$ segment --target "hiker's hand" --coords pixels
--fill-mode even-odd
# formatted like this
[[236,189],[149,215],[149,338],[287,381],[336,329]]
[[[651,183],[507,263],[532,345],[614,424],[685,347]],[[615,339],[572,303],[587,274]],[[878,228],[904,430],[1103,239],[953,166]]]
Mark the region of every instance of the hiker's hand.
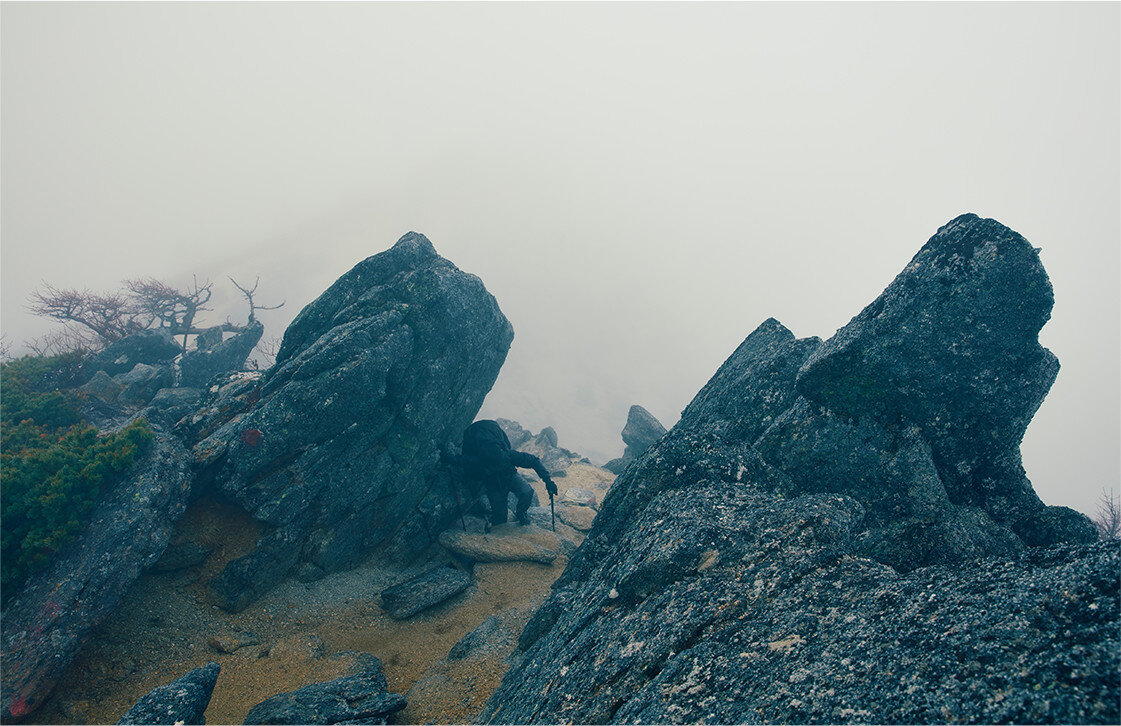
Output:
[[556,484],[551,480],[545,482],[546,489],[549,495],[553,496],[557,495],[558,491]]

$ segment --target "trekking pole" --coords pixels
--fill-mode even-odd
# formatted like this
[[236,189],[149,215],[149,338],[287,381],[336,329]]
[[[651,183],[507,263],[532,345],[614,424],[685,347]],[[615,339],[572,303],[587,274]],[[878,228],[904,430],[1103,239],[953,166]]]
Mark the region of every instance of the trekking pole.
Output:
[[457,510],[459,514],[463,531],[466,532],[466,527],[463,509],[459,499],[457,489],[455,485],[454,479],[449,478],[449,485],[452,491]]
[[550,492],[550,501],[551,517],[552,531],[555,532],[555,518],[554,495]]

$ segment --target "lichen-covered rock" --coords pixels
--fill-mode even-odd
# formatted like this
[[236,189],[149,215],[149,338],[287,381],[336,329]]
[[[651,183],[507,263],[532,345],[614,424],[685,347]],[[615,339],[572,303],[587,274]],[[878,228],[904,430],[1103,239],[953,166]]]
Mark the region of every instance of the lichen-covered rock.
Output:
[[129,372],[117,375],[112,379],[123,389],[117,397],[117,402],[130,406],[138,407],[143,406],[153,399],[161,388],[172,385],[173,379],[173,372],[169,366],[153,366],[138,362]]
[[204,714],[209,703],[220,671],[219,663],[211,662],[204,666],[196,669],[164,686],[157,687],[143,697],[123,715],[117,724],[156,724],[170,726],[177,724],[205,724]]
[[[809,357],[798,376],[798,393],[842,416],[873,420],[882,425],[914,425],[920,429],[951,502],[983,508],[991,517],[1021,535],[1037,531],[1046,511],[1028,484],[1020,461],[1019,446],[1028,424],[1055,379],[1060,365],[1054,355],[1039,344],[1038,333],[1050,316],[1054,300],[1051,285],[1036,251],[1023,237],[998,222],[967,213],[940,228],[885,291]],[[1088,528],[1078,541],[1094,541]]]
[[1019,466],[1019,437],[1054,377],[1054,366],[1035,338],[1050,308],[1050,289],[1034,251],[1016,234],[994,222],[967,215],[943,227],[880,298],[827,343],[797,338],[772,319],[750,334],[685,410],[679,423],[617,477],[585,541],[519,638],[519,655],[478,721],[486,723],[879,722],[1117,722],[1120,713],[1119,544],[1087,545],[1086,518],[1065,508],[1042,506]]
[[403,695],[388,692],[388,686],[379,660],[370,654],[361,654],[363,667],[360,672],[322,683],[309,685],[294,691],[276,695],[250,709],[244,723],[249,724],[384,724],[389,716],[407,706]]
[[86,383],[79,387],[78,391],[94,397],[105,403],[111,404],[115,402],[120,394],[124,390],[124,386],[113,380],[104,370],[98,370]]
[[4,610],[2,620],[2,702],[5,719],[24,717],[42,703],[93,628],[107,616],[143,570],[157,563],[167,546],[175,523],[185,510],[191,486],[186,453],[180,441],[156,421],[148,421],[156,435],[149,452],[137,463],[132,473],[106,493],[94,511],[82,534],[60,552],[54,565],[32,576]]
[[512,340],[512,329],[481,281],[439,256],[425,236],[409,233],[391,249],[359,263],[298,315],[286,332],[276,362],[264,378],[259,401],[216,429],[194,447],[195,460],[205,477],[270,530],[255,552],[231,563],[212,583],[225,608],[238,609],[259,596],[304,561],[330,572],[350,567],[381,544],[392,558],[406,559],[430,544],[454,516],[455,504],[447,475],[436,468],[441,447],[458,440],[492,386]]
[[185,353],[179,361],[179,378],[178,385],[184,387],[202,387],[217,375],[233,371],[239,371],[243,368],[248,357],[263,335],[264,327],[260,322],[254,320],[230,338],[223,341],[220,335],[216,341],[203,339],[196,349]]
[[91,357],[82,367],[91,374],[99,370],[105,371],[110,377],[130,371],[138,364],[157,366],[168,363],[182,352],[182,347],[166,331],[157,329],[133,334],[111,344],[102,351]]
[[451,567],[437,567],[418,576],[392,586],[381,593],[383,607],[394,619],[404,619],[443,602],[466,590],[474,581],[470,573]]

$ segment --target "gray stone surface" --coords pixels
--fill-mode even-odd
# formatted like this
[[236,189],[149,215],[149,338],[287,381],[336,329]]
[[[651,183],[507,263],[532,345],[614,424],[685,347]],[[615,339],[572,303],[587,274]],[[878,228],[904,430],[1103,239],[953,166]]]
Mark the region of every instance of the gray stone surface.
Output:
[[651,413],[641,406],[637,405],[632,405],[628,413],[628,418],[621,435],[626,447],[623,458],[635,458],[643,453],[666,432],[665,428]]
[[263,335],[264,327],[259,321],[254,321],[230,338],[222,341],[220,336],[218,342],[205,340],[197,349],[185,352],[179,362],[178,385],[184,387],[199,387],[207,385],[215,376],[232,371],[239,371],[243,368],[248,357]]
[[329,572],[352,567],[379,545],[389,558],[405,561],[429,545],[453,519],[455,507],[446,473],[436,467],[441,447],[459,439],[492,386],[512,340],[512,329],[481,281],[438,255],[426,237],[410,232],[391,249],[359,263],[298,315],[286,332],[275,364],[266,375],[257,401],[216,428],[194,447],[195,462],[204,477],[269,529],[256,552],[233,562],[210,583],[226,609],[243,608],[306,560]]
[[114,403],[120,394],[124,390],[124,386],[112,379],[105,371],[99,370],[83,385],[78,388],[79,391],[95,397],[105,403]]
[[550,564],[557,558],[557,553],[519,536],[511,528],[521,525],[507,524],[494,528],[490,534],[475,534],[454,529],[447,530],[439,536],[438,541],[447,550],[472,562],[501,562],[524,561]]
[[1055,372],[1035,338],[1050,308],[1050,289],[1036,255],[1021,237],[994,222],[965,215],[940,230],[878,300],[828,342],[798,338],[772,319],[748,336],[685,410],[679,423],[617,477],[586,539],[520,637],[517,659],[478,721],[482,723],[866,722],[881,723],[982,722],[1117,723],[1121,703],[1119,613],[1121,551],[1117,543],[1088,544],[1085,518],[1064,508],[1042,506],[1019,467],[1018,440]]
[[169,726],[176,724],[205,724],[204,713],[210,701],[220,670],[219,663],[211,662],[204,666],[196,669],[164,686],[157,687],[143,697],[123,715],[117,724],[157,724]]
[[173,372],[169,366],[153,366],[138,362],[129,372],[117,375],[113,380],[124,389],[117,396],[117,402],[129,406],[138,407],[143,406],[152,400],[161,389],[171,385],[173,381]]
[[394,619],[405,619],[445,601],[467,589],[474,581],[470,573],[456,568],[443,566],[435,568],[404,582],[391,586],[381,593],[383,607]]
[[356,654],[361,656],[362,668],[359,672],[323,683],[313,684],[294,691],[276,695],[250,709],[244,724],[336,724],[341,723],[384,724],[389,717],[406,706],[405,696],[388,692],[388,686],[378,658],[368,654]]
[[92,630],[109,614],[142,571],[157,563],[168,544],[175,523],[185,510],[191,486],[186,453],[181,443],[157,422],[149,422],[157,435],[147,455],[137,462],[132,473],[106,493],[96,506],[87,526],[74,542],[63,549],[52,566],[32,576],[4,610],[2,620],[2,702],[5,719],[26,715],[41,704]]

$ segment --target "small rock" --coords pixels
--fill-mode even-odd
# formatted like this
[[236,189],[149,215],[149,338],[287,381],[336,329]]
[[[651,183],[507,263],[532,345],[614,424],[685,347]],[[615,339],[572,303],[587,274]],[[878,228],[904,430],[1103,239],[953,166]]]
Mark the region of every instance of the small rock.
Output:
[[308,583],[321,580],[327,573],[321,568],[312,563],[304,562],[297,570],[295,574],[295,578],[302,583]]
[[211,648],[220,653],[232,653],[243,647],[259,644],[259,640],[254,634],[246,632],[239,632],[227,635],[215,636],[208,639],[208,644]]
[[170,726],[174,724],[205,724],[204,714],[209,703],[220,671],[219,663],[211,662],[205,666],[194,670],[167,685],[158,687],[143,697],[121,717],[117,724],[158,724]]
[[106,403],[114,403],[125,387],[113,380],[105,371],[97,371],[91,379],[85,384],[79,387],[78,390],[94,397]]
[[388,692],[387,682],[377,659],[369,655],[371,662],[363,672],[304,687],[294,691],[276,695],[250,709],[244,724],[384,724],[390,715],[404,708],[407,704],[404,696]]
[[450,567],[437,567],[419,576],[386,589],[381,594],[383,605],[390,616],[396,619],[404,619],[435,605],[441,603],[468,588],[474,580],[469,573]]
[[563,496],[563,501],[570,502],[575,504],[595,507],[597,504],[597,499],[594,493],[589,490],[578,487],[568,488]]

